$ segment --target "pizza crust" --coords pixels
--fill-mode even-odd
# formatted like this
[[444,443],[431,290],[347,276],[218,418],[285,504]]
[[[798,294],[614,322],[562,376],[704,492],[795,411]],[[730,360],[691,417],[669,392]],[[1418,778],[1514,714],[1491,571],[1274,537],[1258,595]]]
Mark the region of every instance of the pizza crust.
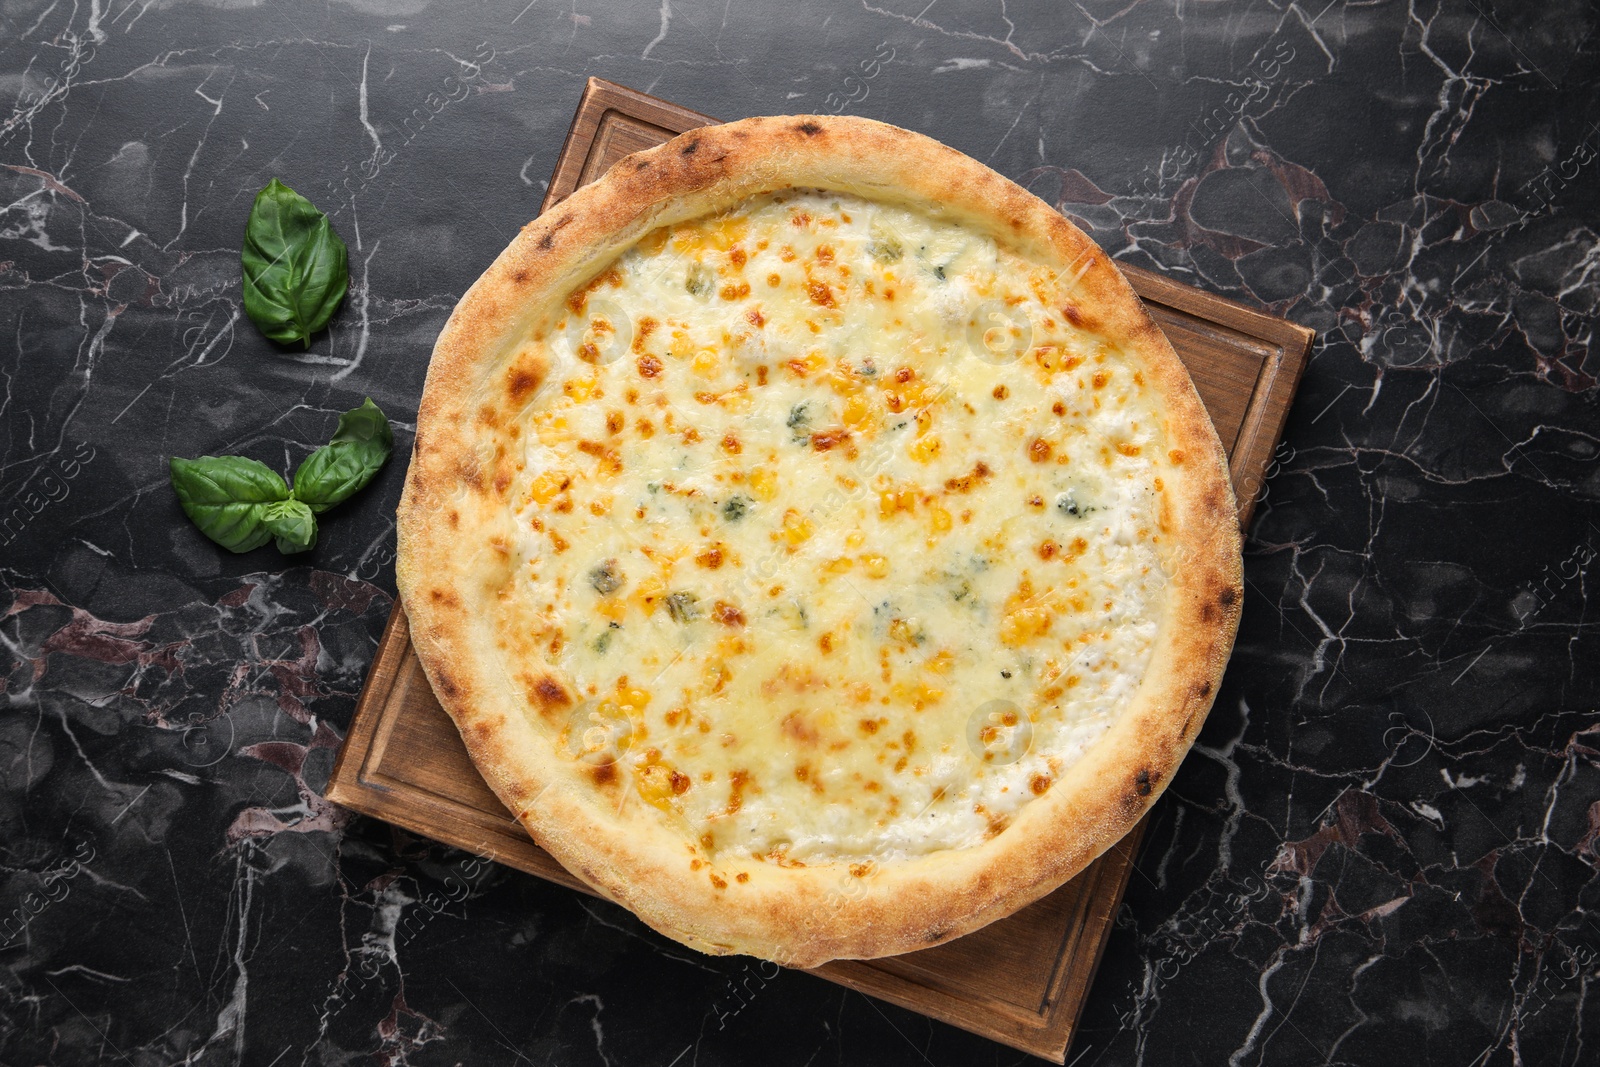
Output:
[[[463,298],[437,341],[419,412],[415,448],[399,512],[397,580],[423,667],[489,785],[539,843],[584,882],[682,943],[710,953],[747,953],[802,968],[836,958],[872,958],[935,945],[1015,912],[1075,875],[1129,831],[1165,788],[1205,719],[1232,646],[1242,598],[1240,539],[1224,453],[1184,368],[1119,271],[1091,241],[1041,200],[968,157],[918,134],[865,119],[802,116],[758,119],[699,129],[618,162],[607,175],[527,225]],[[887,862],[796,867],[730,860],[715,881],[690,864],[682,842],[621,801],[624,785],[602,767],[572,774],[524,717],[530,679],[514,677],[503,662],[520,654],[491,623],[491,609],[512,576],[509,547],[474,538],[506,510],[515,467],[510,436],[519,413],[540,396],[550,368],[539,352],[516,346],[531,324],[558,314],[563,297],[656,227],[698,218],[765,191],[795,187],[829,189],[898,204],[977,230],[1033,260],[1059,266],[1074,321],[1116,339],[1160,399],[1169,458],[1163,465],[1168,528],[1180,550],[1169,575],[1167,607],[1143,681],[1119,719],[1047,793],[1025,805],[1006,829],[980,845]],[[535,698],[562,707],[573,698],[560,678],[542,674],[531,683]]]

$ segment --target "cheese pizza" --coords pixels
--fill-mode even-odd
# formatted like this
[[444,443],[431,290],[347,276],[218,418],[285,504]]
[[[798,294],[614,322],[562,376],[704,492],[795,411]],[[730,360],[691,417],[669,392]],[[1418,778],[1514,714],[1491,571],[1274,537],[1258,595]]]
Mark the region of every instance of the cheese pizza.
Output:
[[939,943],[1010,913],[1062,884],[1128,831],[1164,788],[1207,713],[1234,637],[1241,592],[1240,542],[1224,454],[1184,368],[1109,259],[1047,205],[977,162],[922,136],[864,119],[760,118],[697,130],[632,157],[525,228],[458,304],[433,352],[399,524],[398,580],[420,659],[485,779],[540,844],[578,877],[667,935],[709,953],[744,952],[796,966],[898,953]]

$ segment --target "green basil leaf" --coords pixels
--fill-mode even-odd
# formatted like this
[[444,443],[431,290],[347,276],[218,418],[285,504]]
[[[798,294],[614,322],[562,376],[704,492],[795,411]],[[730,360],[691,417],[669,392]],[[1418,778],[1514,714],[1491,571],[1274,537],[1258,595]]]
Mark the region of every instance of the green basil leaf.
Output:
[[185,513],[206,536],[233,552],[245,552],[264,545],[273,535],[263,523],[262,511],[265,505],[289,499],[289,489],[281,476],[257,461],[235,456],[220,457],[203,456],[193,460],[174,457],[169,463],[171,483]]
[[262,526],[275,537],[276,546],[281,553],[288,554],[306,551],[315,545],[317,538],[317,524],[311,508],[302,501],[290,499],[262,505]]
[[334,233],[328,218],[307,200],[274,178],[256,197],[246,228],[241,256],[244,310],[267,338],[286,344],[298,342],[308,345],[310,336],[325,326],[344,297],[348,286],[348,257],[345,243]]
[[301,464],[294,475],[293,496],[309,505],[312,511],[319,513],[341,502],[365,486],[385,463],[392,452],[393,435],[388,420],[379,408],[368,397],[363,405],[342,415],[336,432],[328,444],[318,449]]

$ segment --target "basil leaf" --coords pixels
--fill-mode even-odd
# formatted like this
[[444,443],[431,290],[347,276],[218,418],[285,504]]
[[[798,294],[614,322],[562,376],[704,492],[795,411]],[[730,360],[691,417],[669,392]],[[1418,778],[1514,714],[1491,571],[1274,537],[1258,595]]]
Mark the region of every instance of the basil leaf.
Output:
[[348,262],[346,244],[334,233],[328,218],[307,200],[274,178],[256,197],[246,229],[241,256],[243,275],[243,301],[245,311],[266,337],[283,344],[299,342],[309,346],[310,335],[324,327],[345,296],[348,285]]
[[302,501],[291,499],[262,506],[261,520],[264,528],[274,536],[277,549],[284,554],[296,553],[308,550],[315,545],[317,538],[317,523],[310,507]]
[[268,504],[289,499],[289,490],[282,477],[257,461],[237,456],[220,457],[203,456],[193,460],[174,457],[169,463],[171,483],[185,513],[207,537],[233,552],[245,552],[264,545],[273,535],[263,523],[262,509]]
[[328,444],[318,449],[302,463],[294,475],[293,496],[309,505],[312,512],[320,513],[341,502],[365,486],[389,458],[392,450],[392,432],[388,419],[368,397],[363,405],[342,415],[337,430]]

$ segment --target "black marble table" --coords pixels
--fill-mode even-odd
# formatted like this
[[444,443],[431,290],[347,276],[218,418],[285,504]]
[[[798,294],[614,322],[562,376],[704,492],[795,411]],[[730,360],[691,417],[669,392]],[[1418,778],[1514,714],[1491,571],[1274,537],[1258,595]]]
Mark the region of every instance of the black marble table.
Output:
[[[340,811],[319,797],[393,595],[393,517],[430,344],[460,293],[537,208],[585,76],[599,74],[718,116],[840,110],[887,120],[942,138],[1054,202],[1119,258],[1312,325],[1321,335],[1247,542],[1244,628],[1212,718],[1156,813],[1069,1062],[1089,1064],[1572,1064],[1600,1062],[1600,620],[1590,609],[1599,551],[1600,15],[1592,4],[1461,0],[1378,2],[789,3],[477,4],[382,0],[263,4],[18,0],[0,9],[0,1063],[11,1064],[965,1064],[1018,1062],[1021,1054],[810,978],[740,959],[704,959],[651,933],[624,912]],[[183,519],[166,480],[166,456],[237,452],[290,468],[368,394],[395,419],[398,457],[361,496],[325,517],[321,543],[307,557],[223,553]],[[302,354],[272,346],[242,317],[237,248],[252,195],[275,175],[326,209],[349,244],[353,289],[333,328]]]

